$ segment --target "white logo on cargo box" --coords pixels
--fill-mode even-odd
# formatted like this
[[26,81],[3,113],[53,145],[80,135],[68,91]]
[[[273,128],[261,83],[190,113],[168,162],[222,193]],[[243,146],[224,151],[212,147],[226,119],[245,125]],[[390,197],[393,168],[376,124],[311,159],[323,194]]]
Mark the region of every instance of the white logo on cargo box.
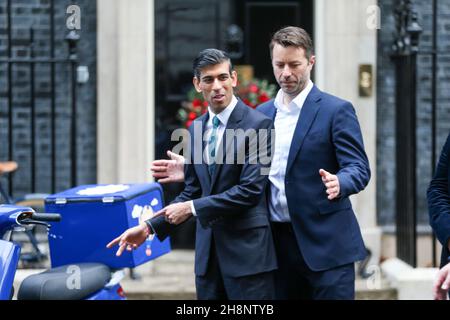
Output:
[[89,196],[110,194],[124,191],[130,188],[130,186],[126,185],[107,185],[105,186],[97,186],[81,190],[77,192],[78,195]]
[[[139,219],[139,224],[143,222],[152,218],[154,214],[154,213],[153,209],[149,206],[148,205],[142,206],[135,204],[131,213],[132,217],[136,219]],[[154,237],[154,233],[147,238],[151,241]]]
[[143,209],[143,207],[138,205],[134,205],[131,215],[133,216],[131,217],[136,219],[140,217],[142,213]]

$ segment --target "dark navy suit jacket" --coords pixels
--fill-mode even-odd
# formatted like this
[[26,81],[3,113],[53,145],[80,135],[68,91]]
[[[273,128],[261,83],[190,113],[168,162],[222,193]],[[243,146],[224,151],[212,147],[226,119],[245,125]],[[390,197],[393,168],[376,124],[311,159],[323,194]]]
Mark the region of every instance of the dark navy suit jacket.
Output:
[[[363,190],[369,182],[370,174],[368,159],[364,150],[362,135],[354,109],[351,103],[320,91],[315,85],[303,105],[295,130],[288,157],[285,181],[285,186],[288,208],[298,245],[309,268],[314,271],[321,271],[357,261],[365,258],[366,252],[357,220],[353,212],[349,196]],[[340,184],[340,197],[331,201],[327,199],[326,189],[319,174],[321,168],[338,176]],[[273,99],[258,107],[260,111],[274,120],[276,112]]]
[[441,258],[441,267],[449,262],[450,253],[448,247],[448,242],[450,238],[450,172],[449,168],[450,164],[450,134],[442,150],[435,174],[429,186],[427,193],[430,223],[438,239],[443,246]]
[[[243,143],[242,139],[228,139],[225,132],[222,141],[222,147],[227,152],[218,152],[218,157],[222,154],[224,159],[231,152],[235,154],[237,159],[240,148],[245,148],[245,162],[238,164],[217,164],[213,176],[209,174],[207,164],[203,162],[198,164],[194,163],[195,157],[193,151],[189,163],[185,163],[185,189],[172,203],[193,200],[197,216],[195,272],[199,277],[206,274],[209,260],[211,244],[214,243],[222,274],[226,276],[238,277],[266,272],[276,269],[277,265],[272,236],[270,229],[265,192],[269,176],[261,174],[261,169],[270,167],[270,157],[268,163],[264,164],[258,162],[254,164],[248,160],[254,156],[254,149],[250,148],[248,143]],[[273,128],[273,121],[239,101],[229,118],[226,129],[253,129],[257,130],[262,129],[269,130]],[[191,136],[191,148],[203,150],[202,135],[209,117],[207,113],[194,121],[189,129]],[[159,239],[164,239],[175,227],[167,223],[162,216],[151,220],[151,224]],[[270,153],[270,135],[267,140],[268,147],[266,152]],[[194,129],[200,123],[202,128],[199,133]],[[262,138],[261,143],[267,143]]]

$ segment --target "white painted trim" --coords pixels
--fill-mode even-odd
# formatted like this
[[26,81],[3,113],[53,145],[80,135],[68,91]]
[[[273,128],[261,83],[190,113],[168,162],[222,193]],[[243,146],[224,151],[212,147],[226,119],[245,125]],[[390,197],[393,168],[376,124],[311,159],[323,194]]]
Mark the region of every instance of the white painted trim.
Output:
[[313,39],[314,43],[316,60],[316,64],[314,68],[314,81],[317,86],[325,90],[326,86],[325,79],[325,58],[324,60],[326,49],[326,37],[325,32],[326,28],[325,11],[325,0],[314,0],[314,34]]
[[154,156],[155,133],[154,64],[154,2],[146,0],[97,0],[98,8],[98,27],[97,31],[98,47],[98,131],[98,161],[98,183],[133,183],[148,182],[152,180],[149,168]]

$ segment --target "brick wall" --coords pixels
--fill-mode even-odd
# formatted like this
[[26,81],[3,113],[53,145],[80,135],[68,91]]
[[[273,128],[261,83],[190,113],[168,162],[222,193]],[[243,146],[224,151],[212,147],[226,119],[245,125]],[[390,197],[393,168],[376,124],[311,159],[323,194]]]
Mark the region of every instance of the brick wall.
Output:
[[[395,150],[396,146],[395,135],[395,86],[396,82],[394,65],[390,58],[391,48],[395,31],[395,21],[393,15],[395,0],[380,0],[379,5],[381,9],[381,28],[378,35],[377,105],[377,194],[378,224],[383,225],[395,225],[395,174],[396,170],[395,159]],[[428,53],[432,48],[432,28],[433,18],[431,1],[422,1],[414,0],[414,4],[419,14],[419,21],[423,29],[420,40],[420,53],[418,58],[417,91],[417,182],[418,220],[420,225],[428,226],[428,215],[426,197],[426,190],[430,181],[432,172],[431,127],[431,96],[432,58]],[[437,74],[437,148],[436,152],[438,157],[450,129],[450,0],[438,0],[438,48],[439,52]]]
[[[88,0],[71,1],[67,0],[55,0],[55,55],[62,58],[67,57],[67,45],[64,39],[68,31],[66,24],[66,8],[72,4],[77,4],[81,10],[81,29],[79,33],[82,39],[78,42],[79,64],[88,66],[90,75],[88,83],[77,86],[78,130],[77,140],[78,184],[95,183],[96,179],[96,1]],[[13,131],[13,159],[19,162],[20,170],[13,176],[14,196],[20,196],[31,191],[31,157],[31,107],[30,67],[26,64],[14,64],[12,69],[13,79],[13,128],[8,128],[7,87],[6,63],[0,63],[0,160],[6,160],[8,156],[8,135]],[[36,57],[50,57],[49,41],[50,37],[50,0],[13,0],[12,5],[12,53],[15,58],[29,58],[30,27],[34,28],[34,53]],[[35,69],[36,127],[34,134],[36,141],[36,164],[37,192],[51,192],[51,165],[50,102],[51,93],[49,64],[37,64]],[[71,100],[68,64],[57,64],[56,69],[56,155],[56,191],[70,188],[70,98]],[[7,25],[6,0],[0,0],[0,57],[7,58]]]

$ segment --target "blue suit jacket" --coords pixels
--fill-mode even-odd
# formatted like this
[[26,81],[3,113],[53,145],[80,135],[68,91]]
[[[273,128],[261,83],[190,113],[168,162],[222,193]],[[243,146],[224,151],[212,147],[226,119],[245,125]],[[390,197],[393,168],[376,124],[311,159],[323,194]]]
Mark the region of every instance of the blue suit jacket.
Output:
[[449,135],[441,153],[435,174],[430,183],[427,193],[430,223],[438,238],[443,247],[441,258],[441,267],[448,263],[448,259],[450,255],[448,247],[448,242],[450,238],[450,191],[450,172],[449,168],[450,164],[450,135]]
[[[203,162],[195,165],[193,151],[189,162],[185,166],[185,189],[172,203],[193,200],[197,216],[195,273],[200,276],[206,274],[210,253],[211,242],[214,241],[219,264],[223,275],[237,277],[256,274],[273,270],[277,267],[272,235],[270,230],[265,192],[268,176],[261,174],[261,168],[270,168],[270,157],[268,163],[264,165],[260,163],[253,164],[250,160],[255,150],[249,148],[248,139],[245,145],[241,139],[227,139],[225,132],[220,147],[226,146],[226,152],[222,152],[224,158],[231,152],[237,155],[239,148],[245,148],[245,160],[243,164],[217,164],[212,178],[209,173],[207,164]],[[263,129],[270,130],[273,126],[272,120],[268,118],[239,101],[229,118],[226,129]],[[208,112],[194,121],[190,128],[192,150],[203,150],[202,136],[209,116]],[[175,228],[166,222],[162,216],[151,220],[151,224],[159,239],[163,239]],[[196,123],[201,125],[201,130],[196,132]],[[267,153],[270,152],[270,138],[269,136]]]
[[[295,130],[288,157],[285,182],[285,186],[288,208],[298,245],[309,268],[315,271],[320,271],[329,269],[365,258],[366,252],[359,226],[351,206],[349,196],[363,190],[370,180],[369,162],[364,149],[361,131],[353,106],[348,102],[322,92],[315,85],[303,105]],[[340,197],[331,201],[327,199],[326,189],[319,174],[321,168],[338,176],[340,184]],[[258,107],[259,111],[274,119],[276,112],[273,99]]]

